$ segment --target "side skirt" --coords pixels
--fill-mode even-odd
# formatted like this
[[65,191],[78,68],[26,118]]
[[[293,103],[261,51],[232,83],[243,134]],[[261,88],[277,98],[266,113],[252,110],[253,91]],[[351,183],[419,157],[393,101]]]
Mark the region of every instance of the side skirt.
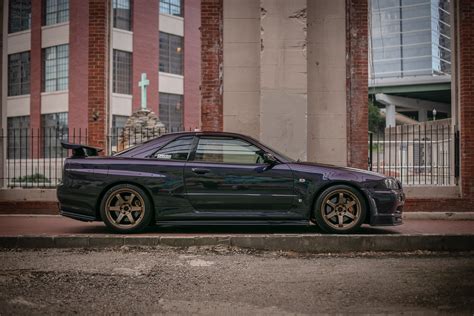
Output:
[[60,210],[60,215],[74,219],[87,222],[96,221],[97,219],[93,216],[86,215],[75,213]]
[[164,221],[156,221],[155,225],[160,226],[315,226],[312,222],[308,220],[166,220]]

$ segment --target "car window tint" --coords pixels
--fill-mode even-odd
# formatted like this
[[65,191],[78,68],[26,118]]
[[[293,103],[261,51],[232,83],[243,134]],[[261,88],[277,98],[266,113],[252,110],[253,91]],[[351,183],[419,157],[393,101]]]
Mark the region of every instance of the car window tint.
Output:
[[182,137],[171,142],[166,145],[154,153],[153,157],[158,159],[173,160],[187,160],[192,144],[193,140],[193,136],[189,136],[185,137]]
[[213,137],[203,137],[199,140],[194,159],[196,161],[200,161],[220,163],[254,164],[259,163],[263,163],[263,158],[261,149],[243,140],[235,138]]

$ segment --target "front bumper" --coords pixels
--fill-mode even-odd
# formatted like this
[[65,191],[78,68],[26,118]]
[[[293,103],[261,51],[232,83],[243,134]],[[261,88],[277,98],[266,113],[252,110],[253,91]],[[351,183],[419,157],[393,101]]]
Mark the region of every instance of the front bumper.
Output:
[[369,192],[369,196],[371,207],[370,221],[369,224],[373,226],[388,226],[401,225],[403,222],[402,217],[403,209],[405,202],[406,197],[402,189],[398,190],[376,191]]

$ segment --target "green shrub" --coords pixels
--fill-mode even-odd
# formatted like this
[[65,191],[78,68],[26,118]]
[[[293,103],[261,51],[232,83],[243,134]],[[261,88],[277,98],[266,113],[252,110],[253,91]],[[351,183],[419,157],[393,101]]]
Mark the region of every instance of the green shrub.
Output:
[[51,181],[47,177],[42,174],[38,173],[34,173],[36,174],[22,176],[22,177],[15,178],[14,177],[13,182],[24,182],[41,183],[45,183],[45,182],[49,183]]

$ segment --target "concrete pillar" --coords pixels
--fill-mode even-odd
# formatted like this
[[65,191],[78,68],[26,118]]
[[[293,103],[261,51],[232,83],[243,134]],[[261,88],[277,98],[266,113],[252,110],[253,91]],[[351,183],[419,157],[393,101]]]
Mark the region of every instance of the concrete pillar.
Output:
[[254,0],[224,0],[223,7],[224,23],[224,32],[223,36],[224,46],[223,75],[224,79],[223,96],[224,104],[223,113],[224,131],[244,133],[258,139],[260,135],[260,51],[261,47],[260,38],[260,1]]
[[391,104],[386,104],[385,108],[386,112],[386,127],[392,127],[396,126],[396,109],[395,105]]
[[261,0],[261,7],[262,14],[261,21],[260,81],[260,138],[263,142],[276,149],[289,154],[292,158],[306,160],[307,132],[306,116],[307,106],[307,73],[306,50],[306,0]]
[[201,107],[200,100],[201,60],[200,34],[201,16],[201,2],[198,0],[196,1],[184,1],[184,68],[185,72],[184,79],[184,126],[185,130],[193,130],[199,128],[201,124],[200,119],[201,115],[200,111]]
[[308,77],[307,138],[308,160],[317,162],[334,164],[343,166],[347,165],[347,125],[346,70],[346,35],[344,31],[346,27],[345,22],[345,0],[335,0],[331,1],[319,0],[310,0],[308,4]]
[[427,111],[424,109],[419,109],[418,112],[418,121],[421,122],[426,122],[428,119]]

